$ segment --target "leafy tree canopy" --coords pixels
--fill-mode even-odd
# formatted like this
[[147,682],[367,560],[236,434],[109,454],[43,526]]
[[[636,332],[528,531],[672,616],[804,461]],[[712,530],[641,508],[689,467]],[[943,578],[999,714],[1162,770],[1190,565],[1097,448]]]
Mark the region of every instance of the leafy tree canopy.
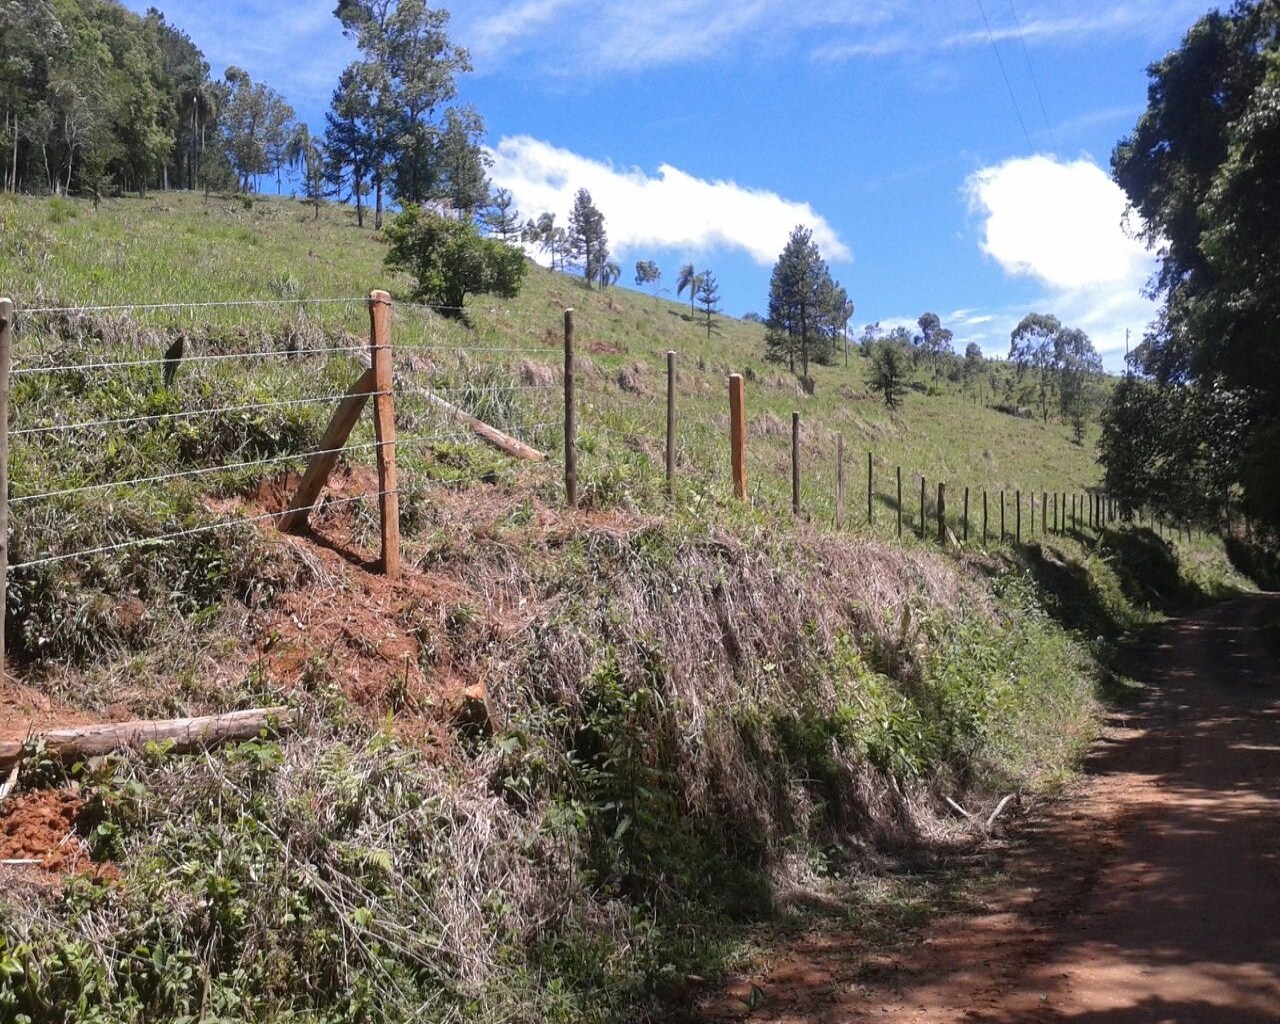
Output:
[[426,211],[411,204],[389,222],[385,234],[390,247],[384,262],[388,268],[407,272],[415,278],[413,297],[417,300],[441,306],[443,314],[463,319],[466,296],[474,294],[493,294],[507,299],[518,294],[527,269],[525,257],[519,250],[496,239],[482,237],[473,223]]

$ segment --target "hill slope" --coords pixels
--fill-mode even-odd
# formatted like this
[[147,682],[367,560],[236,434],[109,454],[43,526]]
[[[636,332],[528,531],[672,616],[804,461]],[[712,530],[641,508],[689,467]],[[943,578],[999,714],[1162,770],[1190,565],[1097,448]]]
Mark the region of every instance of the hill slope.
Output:
[[[992,486],[1085,486],[1090,459],[1058,430],[988,412],[960,395],[914,395],[896,418],[861,395],[860,366],[817,368],[817,396],[807,399],[759,357],[759,327],[730,320],[710,342],[674,303],[537,271],[517,303],[472,306],[474,328],[399,302],[394,332],[404,576],[393,582],[376,573],[379,486],[368,423],[358,428],[307,534],[285,537],[272,528],[339,395],[360,375],[368,288],[385,282],[378,243],[330,209],[317,228],[296,205],[168,196],[105,206],[4,199],[1,236],[21,304],[61,307],[20,316],[15,344],[10,595],[6,615],[12,681],[0,682],[0,733],[25,732],[28,722],[175,715],[287,702],[301,729],[208,754],[178,755],[160,746],[70,768],[33,743],[21,771],[24,800],[63,784],[57,832],[98,861],[93,876],[64,890],[7,879],[0,911],[0,1011],[51,1024],[76,1005],[85,1019],[322,1021],[667,1019],[697,1002],[698,977],[749,957],[759,922],[802,924],[814,906],[834,907],[871,936],[895,931],[964,895],[950,862],[972,842],[941,798],[982,806],[997,792],[1051,790],[1069,771],[1095,724],[1108,646],[1154,618],[1160,596],[1199,597],[1188,567],[1209,545],[1174,547],[1146,531],[1074,531],[1041,544],[937,546],[893,539],[884,509],[874,529],[830,530],[831,431],[844,429],[851,452],[873,445],[879,464]],[[558,363],[563,308],[579,311],[582,508],[565,509],[556,458],[562,447]],[[726,481],[724,376],[750,372],[752,506],[732,501]],[[425,388],[550,451],[552,463],[515,465],[431,410]],[[663,357],[680,351],[681,468],[676,503],[666,501],[660,467]],[[794,407],[805,416],[808,523],[789,517],[780,424]],[[262,305],[67,311],[65,305],[266,300]]]

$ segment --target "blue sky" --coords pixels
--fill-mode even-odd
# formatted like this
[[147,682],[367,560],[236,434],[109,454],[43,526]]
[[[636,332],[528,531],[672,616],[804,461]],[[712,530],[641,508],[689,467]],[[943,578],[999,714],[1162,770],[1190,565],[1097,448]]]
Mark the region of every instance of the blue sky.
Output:
[[[1088,332],[1112,369],[1119,367],[1127,327],[1137,341],[1155,309],[1140,293],[1155,264],[1124,225],[1124,197],[1108,179],[1109,154],[1146,106],[1146,65],[1172,49],[1208,4],[1181,0],[649,0],[625,3],[577,0],[488,0],[455,8],[450,34],[471,51],[476,71],[461,82],[460,99],[474,103],[487,121],[495,184],[511,188],[523,216],[553,209],[563,220],[577,187],[590,188],[628,283],[637,259],[656,259],[669,288],[684,261],[716,271],[726,312],[764,311],[770,269],[792,226],[806,223],[856,305],[855,324],[909,322],[930,309],[954,330],[958,349],[975,340],[992,356],[1006,353],[1010,328],[1028,311],[1050,312]],[[235,63],[283,92],[302,117],[318,129],[338,74],[355,53],[332,16],[333,0],[152,0],[131,7],[157,6],[202,47],[216,74]]]

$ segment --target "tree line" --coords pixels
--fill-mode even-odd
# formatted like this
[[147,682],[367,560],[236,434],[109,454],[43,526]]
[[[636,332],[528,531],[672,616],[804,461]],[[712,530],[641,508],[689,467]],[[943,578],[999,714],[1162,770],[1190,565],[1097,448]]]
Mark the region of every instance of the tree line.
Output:
[[1130,513],[1145,506],[1185,520],[1216,522],[1227,504],[1242,506],[1255,522],[1280,532],[1280,243],[1280,207],[1274,199],[1280,186],[1280,9],[1265,0],[1250,0],[1204,16],[1190,28],[1179,47],[1149,67],[1148,107],[1112,154],[1112,174],[1140,216],[1146,240],[1162,253],[1151,291],[1162,301],[1161,312],[1132,356],[1129,373],[1115,390],[1105,415],[1101,454],[1109,489]]

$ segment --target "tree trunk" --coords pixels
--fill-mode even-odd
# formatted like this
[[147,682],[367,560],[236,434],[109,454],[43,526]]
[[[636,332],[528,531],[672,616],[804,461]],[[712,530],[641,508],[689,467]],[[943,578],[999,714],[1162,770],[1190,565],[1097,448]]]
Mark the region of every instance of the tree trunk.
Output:
[[374,230],[380,230],[382,226],[382,184],[380,175],[375,183],[375,207]]

